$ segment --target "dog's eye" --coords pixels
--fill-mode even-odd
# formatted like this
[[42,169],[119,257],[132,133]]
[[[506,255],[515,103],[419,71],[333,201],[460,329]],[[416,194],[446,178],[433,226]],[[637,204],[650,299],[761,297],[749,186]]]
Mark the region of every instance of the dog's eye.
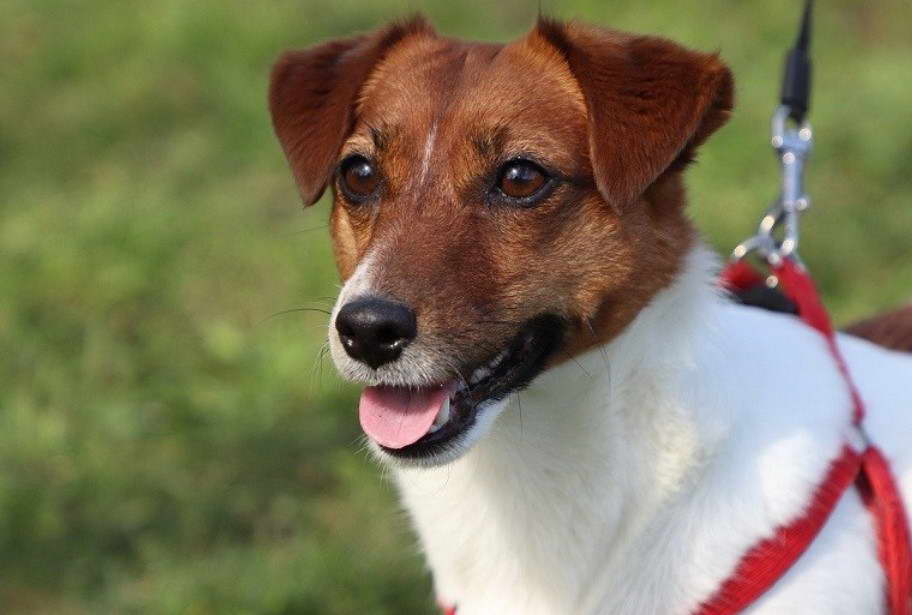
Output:
[[379,172],[371,161],[361,155],[354,155],[344,159],[340,166],[340,184],[346,196],[355,201],[363,200],[373,195],[380,182]]
[[524,160],[515,160],[507,163],[501,169],[498,180],[497,187],[506,197],[524,201],[532,198],[540,192],[548,183],[548,177],[542,169],[534,163]]

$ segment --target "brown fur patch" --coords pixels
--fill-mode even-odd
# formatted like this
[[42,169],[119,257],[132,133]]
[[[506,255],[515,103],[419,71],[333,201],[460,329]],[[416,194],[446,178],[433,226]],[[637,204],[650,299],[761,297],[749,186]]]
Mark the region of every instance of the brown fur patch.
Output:
[[[525,320],[547,312],[560,316],[571,326],[560,360],[615,337],[678,271],[695,235],[685,215],[681,170],[695,147],[726,120],[732,99],[731,75],[715,56],[688,51],[668,41],[543,20],[528,36],[507,45],[470,43],[439,37],[425,26],[391,27],[376,34],[284,56],[274,73],[271,98],[276,129],[307,201],[315,199],[335,164],[353,154],[373,160],[381,175],[380,190],[371,202],[349,203],[337,185],[331,220],[337,264],[343,278],[350,276],[359,262],[370,256],[375,291],[410,305],[417,312],[420,338],[451,358],[454,368],[482,360],[501,348]],[[522,207],[499,198],[494,187],[500,165],[516,157],[534,161],[554,178],[553,190],[533,206]]]
[[850,326],[845,329],[846,333],[869,340],[874,343],[893,350],[908,352],[912,352],[912,305],[866,319]]

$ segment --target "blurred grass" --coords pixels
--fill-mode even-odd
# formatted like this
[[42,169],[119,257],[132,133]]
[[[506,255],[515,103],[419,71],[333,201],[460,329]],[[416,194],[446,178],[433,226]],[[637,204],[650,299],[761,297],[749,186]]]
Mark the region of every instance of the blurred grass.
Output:
[[[326,234],[326,202],[302,214],[286,165],[271,134],[264,98],[269,64],[280,50],[371,27],[420,8],[447,34],[488,40],[518,36],[533,23],[537,2],[287,2],[259,3],[163,0],[154,3],[5,0],[0,6],[0,217],[0,613],[375,614],[432,613],[429,582],[389,487],[359,448],[353,396],[319,360],[326,315],[291,308],[327,309],[337,289]],[[816,208],[806,219],[803,251],[841,322],[904,301],[912,288],[908,235],[912,227],[909,3],[905,0],[870,3],[836,0],[819,6],[815,54],[818,65],[813,115],[818,143],[809,175]],[[748,232],[774,192],[777,170],[765,142],[783,51],[791,40],[799,7],[794,0],[677,2],[545,2],[548,13],[669,36],[702,49],[719,49],[739,78],[738,112],[730,125],[708,144],[690,177],[692,213],[712,243],[725,251]]]

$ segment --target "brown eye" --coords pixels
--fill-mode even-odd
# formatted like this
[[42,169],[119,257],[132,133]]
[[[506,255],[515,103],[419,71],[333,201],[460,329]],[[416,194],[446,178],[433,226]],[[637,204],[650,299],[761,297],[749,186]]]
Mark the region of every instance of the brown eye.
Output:
[[548,182],[548,177],[540,167],[528,161],[516,160],[507,163],[502,169],[499,178],[497,187],[505,196],[515,199],[528,199],[538,194]]
[[346,196],[352,200],[357,201],[363,200],[373,195],[379,184],[380,178],[377,170],[373,163],[363,156],[356,155],[345,159],[340,166],[341,187]]

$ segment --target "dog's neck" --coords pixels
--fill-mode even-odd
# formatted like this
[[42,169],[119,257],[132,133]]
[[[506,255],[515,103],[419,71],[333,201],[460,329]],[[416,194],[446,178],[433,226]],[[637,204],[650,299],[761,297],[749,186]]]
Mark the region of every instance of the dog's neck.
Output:
[[[686,366],[692,365],[691,346],[694,334],[706,328],[707,313],[719,300],[713,277],[717,261],[703,246],[695,247],[674,284],[661,291],[624,332],[613,341],[546,372],[508,405],[487,436],[459,461],[440,469],[398,470],[397,478],[431,563],[441,597],[447,600],[465,580],[459,576],[500,575],[505,583],[521,579],[554,595],[535,597],[540,603],[561,604],[578,603],[588,576],[610,564],[609,559],[623,556],[627,546],[674,494],[688,485],[690,476],[713,443],[713,429],[705,428],[688,403]],[[488,570],[478,553],[501,548],[513,563]],[[495,595],[487,603],[511,613],[516,605],[497,605]],[[549,578],[533,578],[539,573]]]

